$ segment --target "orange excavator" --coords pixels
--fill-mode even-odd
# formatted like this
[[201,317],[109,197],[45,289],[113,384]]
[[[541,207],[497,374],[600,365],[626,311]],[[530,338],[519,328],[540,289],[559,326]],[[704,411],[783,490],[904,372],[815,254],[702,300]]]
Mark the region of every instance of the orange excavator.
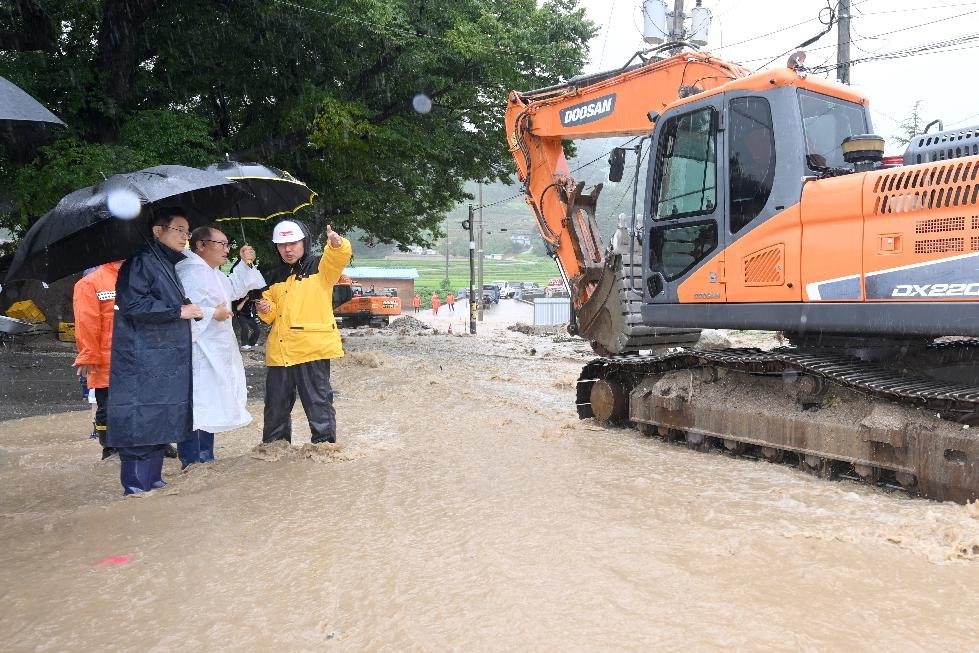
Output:
[[[584,367],[577,386],[578,415],[605,423],[624,423],[698,449],[718,448],[733,454],[791,463],[822,477],[846,476],[941,500],[968,501],[979,498],[979,439],[971,429],[979,420],[979,245],[979,129],[924,133],[913,140],[899,165],[883,163],[883,139],[872,134],[868,99],[851,88],[808,76],[798,52],[784,68],[755,72],[695,51],[641,60],[638,64],[535,91],[510,93],[506,114],[507,140],[538,228],[569,289],[576,318],[570,327],[602,356]],[[635,224],[621,222],[607,246],[599,232],[595,215],[601,184],[586,193],[584,184],[569,174],[562,141],[637,134],[649,139],[648,169]],[[695,341],[704,328],[777,331],[789,344],[772,350],[697,348]],[[612,173],[623,160],[613,153]]]
[[596,184],[588,195],[583,193],[585,184],[570,177],[562,141],[615,136],[644,136],[651,130],[650,115],[664,110],[670,102],[751,75],[748,69],[695,52],[662,60],[651,60],[615,71],[579,78],[568,83],[527,93],[511,92],[506,114],[506,126],[510,150],[516,162],[519,179],[524,182],[525,200],[531,208],[548,251],[555,260],[571,295],[575,318],[571,331],[589,339],[597,352],[615,354],[631,352],[657,345],[692,343],[698,341],[700,329],[674,329],[641,323],[641,256],[633,250],[626,258],[621,250],[606,253],[594,213],[603,184]]
[[367,326],[380,327],[387,326],[391,317],[401,315],[400,297],[388,295],[376,295],[369,291],[364,291],[363,287],[344,273],[333,287],[333,312],[341,327],[352,327]]

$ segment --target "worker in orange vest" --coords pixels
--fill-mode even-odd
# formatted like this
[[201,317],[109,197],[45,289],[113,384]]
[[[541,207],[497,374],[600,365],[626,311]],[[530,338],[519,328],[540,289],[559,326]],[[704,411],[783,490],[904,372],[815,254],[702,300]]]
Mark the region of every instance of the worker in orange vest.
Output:
[[433,316],[437,316],[441,303],[440,299],[437,293],[433,292],[431,296],[431,301],[433,313]]
[[75,340],[78,353],[73,364],[77,374],[86,376],[88,388],[95,390],[96,410],[94,421],[94,431],[102,448],[102,460],[115,453],[115,449],[106,445],[107,424],[106,413],[109,388],[111,347],[114,316],[116,280],[123,261],[115,261],[98,266],[94,271],[83,277],[75,284],[73,294],[73,310],[75,322]]
[[446,297],[446,303],[450,312],[454,313],[455,296],[450,292],[452,291],[448,291]]
[[421,301],[420,295],[417,293],[415,293],[412,302],[415,314],[420,311]]

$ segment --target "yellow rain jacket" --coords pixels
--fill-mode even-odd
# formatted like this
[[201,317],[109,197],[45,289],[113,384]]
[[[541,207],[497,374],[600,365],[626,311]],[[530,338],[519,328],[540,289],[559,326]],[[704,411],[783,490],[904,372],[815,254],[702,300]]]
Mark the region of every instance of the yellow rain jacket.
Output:
[[[302,260],[291,266],[283,264],[267,275],[269,286],[262,296],[271,303],[271,309],[266,313],[258,312],[261,321],[272,325],[266,344],[266,362],[268,366],[291,366],[318,360],[343,357],[343,348],[332,305],[332,291],[344,268],[352,258],[351,242],[345,238],[339,247],[327,246],[320,257],[306,255]],[[309,238],[305,240],[308,249]]]

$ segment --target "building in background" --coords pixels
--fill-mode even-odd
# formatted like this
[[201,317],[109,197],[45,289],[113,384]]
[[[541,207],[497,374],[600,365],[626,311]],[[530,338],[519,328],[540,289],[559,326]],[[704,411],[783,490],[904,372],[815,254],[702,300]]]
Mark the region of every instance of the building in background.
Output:
[[[415,282],[419,276],[417,270],[413,268],[350,267],[344,269],[343,274],[347,276],[354,282],[362,286],[365,291],[369,290],[373,285],[376,294],[381,294],[386,289],[395,288],[398,298],[412,298],[415,292]],[[403,305],[411,305],[406,300]]]

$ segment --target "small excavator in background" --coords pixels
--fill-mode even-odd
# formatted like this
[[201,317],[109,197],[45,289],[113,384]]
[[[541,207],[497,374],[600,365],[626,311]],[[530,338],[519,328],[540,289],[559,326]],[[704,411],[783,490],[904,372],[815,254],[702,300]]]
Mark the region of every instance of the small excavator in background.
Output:
[[[606,424],[623,423],[697,449],[717,448],[740,455],[793,464],[822,477],[847,476],[941,500],[968,501],[979,498],[979,438],[971,427],[979,424],[979,295],[979,128],[924,133],[913,140],[899,165],[884,165],[882,137],[873,135],[867,98],[849,87],[807,75],[802,52],[792,56],[785,67],[755,72],[700,52],[682,52],[534,91],[510,93],[505,118],[509,147],[536,224],[570,291],[574,318],[569,329],[589,341],[600,357],[584,367],[577,386],[577,414]],[[602,184],[590,189],[570,175],[563,151],[563,140],[633,135],[649,139],[649,163],[634,223],[622,222],[607,245],[594,217]],[[789,345],[772,350],[697,348],[700,329],[776,330]],[[623,151],[612,151],[612,175],[621,176]]]
[[363,291],[363,287],[344,274],[333,287],[333,311],[340,327],[350,327],[367,326],[380,327],[387,326],[391,317],[401,315],[401,301],[399,297],[390,295],[379,295]]

